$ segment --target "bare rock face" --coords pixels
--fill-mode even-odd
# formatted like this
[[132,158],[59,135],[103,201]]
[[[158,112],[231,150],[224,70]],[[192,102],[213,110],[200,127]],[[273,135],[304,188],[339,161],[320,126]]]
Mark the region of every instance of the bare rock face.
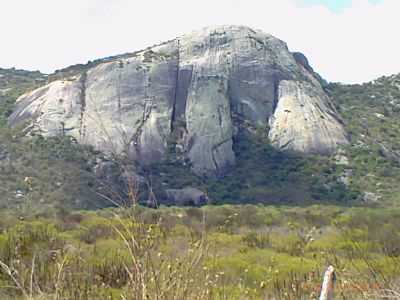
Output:
[[273,145],[280,149],[288,149],[306,153],[332,154],[342,144],[346,144],[346,136],[336,112],[323,91],[306,82],[287,81],[283,80],[279,85],[278,99],[277,106],[273,115],[270,119],[270,128],[269,137]]
[[279,149],[292,150],[307,153],[331,154],[341,145],[347,143],[346,135],[336,112],[305,57],[291,54],[284,42],[270,35],[241,26],[223,26],[215,28],[207,28],[133,54],[102,62],[71,77],[55,81],[19,98],[16,109],[9,119],[11,126],[29,121],[29,130],[47,136],[65,134],[73,137],[80,143],[89,144],[106,153],[123,154],[143,165],[161,161],[165,157],[171,138],[178,149],[190,162],[195,173],[201,175],[213,175],[222,173],[236,162],[232,148],[235,125],[234,119],[253,127],[268,130],[271,143]]

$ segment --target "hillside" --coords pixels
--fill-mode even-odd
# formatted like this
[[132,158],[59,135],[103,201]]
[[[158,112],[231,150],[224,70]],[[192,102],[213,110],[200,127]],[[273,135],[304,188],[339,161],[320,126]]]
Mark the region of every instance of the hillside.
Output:
[[[363,192],[370,192],[366,199],[374,201],[378,197],[383,197],[378,201],[395,203],[399,192],[396,182],[399,178],[398,155],[398,129],[397,120],[399,112],[396,103],[400,99],[396,85],[399,75],[362,85],[330,84],[327,89],[343,119],[347,130],[350,134],[351,144],[337,159],[345,165],[335,163],[335,158],[311,155],[307,156],[279,152],[269,145],[265,135],[258,138],[254,136],[243,136],[240,143],[236,143],[234,150],[237,154],[237,165],[235,169],[227,173],[225,177],[220,179],[204,179],[192,174],[188,168],[181,165],[173,151],[164,162],[151,167],[148,172],[156,192],[162,194],[162,186],[166,183],[173,188],[182,188],[186,186],[194,186],[207,191],[214,202],[254,202],[283,203],[309,201],[334,201],[345,202],[362,199]],[[8,203],[14,199],[18,186],[23,187],[22,181],[27,177],[37,178],[37,186],[41,186],[49,181],[43,173],[47,168],[35,173],[36,167],[15,162],[18,180],[3,169],[2,177],[4,182],[16,181],[21,184],[6,186],[6,193],[2,193],[2,203]],[[10,147],[11,143],[18,149],[21,161],[27,161],[27,156],[38,155],[37,151],[30,153],[33,141],[20,137],[16,140],[11,140],[9,129],[2,128],[2,147]],[[12,93],[18,94],[25,88],[29,89],[33,86],[26,85],[22,87],[18,85],[11,91],[7,98],[3,96],[2,108],[5,112],[16,97]],[[47,146],[40,160],[34,159],[36,166],[51,164],[50,170],[57,167],[50,163],[52,159]],[[101,201],[96,196],[79,193],[83,201]],[[72,201],[67,193],[61,192],[60,202],[66,204]],[[62,176],[72,181],[71,185],[63,191],[70,190],[78,180],[76,176]],[[68,151],[78,151],[79,146],[67,141]],[[79,173],[86,172],[88,165],[84,163],[74,170]],[[64,154],[55,155],[57,163],[63,162],[59,158],[65,159]],[[55,184],[47,188],[49,193],[54,189]],[[93,178],[93,172],[86,175]],[[61,140],[53,140],[56,144]],[[39,197],[33,197],[37,202]],[[344,185],[343,180],[348,186]]]
[[[20,128],[11,129],[6,126],[7,120],[15,105],[15,99],[22,94],[46,83],[48,77],[38,72],[10,69],[0,69],[0,198],[0,209],[13,209],[17,208],[22,212],[45,211],[50,208],[59,207],[95,207],[101,203],[90,188],[91,182],[95,182],[88,163],[95,155],[88,148],[75,145],[68,139],[58,138],[45,140],[39,136],[28,138],[23,133],[23,124]],[[91,205],[86,203],[92,199]]]
[[[96,148],[96,143],[89,145],[78,145],[79,137],[70,138],[66,128],[64,134],[51,135],[46,139],[42,139],[40,132],[30,132],[31,138],[21,134],[22,127],[29,131],[32,127],[22,121],[13,129],[6,128],[5,121],[12,112],[17,97],[26,92],[45,85],[48,80],[51,85],[87,73],[92,68],[104,68],[115,62],[118,67],[124,59],[132,62],[138,56],[152,66],[159,60],[154,53],[152,58],[147,57],[150,50],[170,45],[170,41],[165,44],[134,53],[92,62],[85,66],[81,65],[68,68],[48,77],[40,73],[16,70],[1,70],[1,140],[1,167],[2,189],[1,204],[7,207],[24,206],[27,198],[36,207],[47,207],[38,203],[46,202],[49,206],[68,207],[101,207],[109,204],[102,196],[111,194],[121,200],[127,195],[126,179],[122,176],[126,170],[133,170],[140,182],[140,200],[146,203],[153,194],[159,203],[168,203],[167,189],[197,188],[205,193],[212,203],[314,203],[325,202],[345,204],[382,205],[395,204],[400,191],[396,183],[400,178],[398,129],[397,120],[400,109],[399,76],[386,77],[361,85],[326,84],[312,69],[304,56],[295,53],[293,62],[301,72],[306,72],[318,90],[319,82],[323,83],[324,92],[333,104],[332,108],[343,127],[350,144],[344,145],[332,155],[313,153],[306,154],[288,149],[279,149],[271,140],[271,129],[252,123],[252,113],[245,110],[240,114],[232,112],[232,136],[232,154],[234,158],[234,166],[230,166],[217,176],[207,176],[196,174],[189,148],[180,134],[189,135],[187,122],[194,122],[189,119],[181,120],[177,118],[173,123],[171,134],[166,140],[166,148],[162,157],[145,164],[133,164],[129,157],[121,157],[117,160]],[[143,141],[153,143],[152,132],[148,138],[142,137]],[[120,169],[121,158],[125,161],[124,171]],[[147,132],[145,128],[140,130],[141,134]],[[27,95],[35,95],[35,90]],[[23,108],[20,102],[18,110]]]
[[349,161],[350,184],[360,191],[368,191],[377,195],[368,194],[370,199],[390,200],[391,203],[398,203],[400,188],[398,184],[400,177],[400,151],[400,127],[398,122],[400,115],[400,75],[395,75],[388,77],[382,77],[372,82],[359,85],[330,84],[327,89],[331,95],[338,110],[346,122],[346,130],[350,134],[351,144],[346,151]]

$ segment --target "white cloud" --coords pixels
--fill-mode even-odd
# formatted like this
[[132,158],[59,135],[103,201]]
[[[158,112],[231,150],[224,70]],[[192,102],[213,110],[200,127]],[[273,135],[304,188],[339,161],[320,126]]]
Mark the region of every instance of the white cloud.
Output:
[[400,72],[400,40],[398,36],[400,0],[384,0],[379,4],[370,4],[368,0],[354,0],[352,6],[341,13],[333,13],[323,6],[303,6],[298,3],[302,0],[157,0],[150,1],[138,0],[1,0],[0,7],[0,66],[41,70],[47,72],[73,64],[109,55],[133,51],[205,26],[224,24],[240,24],[255,27],[270,33],[287,42],[291,50],[302,51],[310,60],[315,69],[328,80],[347,82],[361,82],[370,80],[382,75],[387,75]]

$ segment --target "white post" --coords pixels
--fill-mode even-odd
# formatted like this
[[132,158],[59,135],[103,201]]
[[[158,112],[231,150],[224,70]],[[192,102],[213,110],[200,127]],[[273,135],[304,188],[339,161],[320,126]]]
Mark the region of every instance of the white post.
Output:
[[325,273],[323,282],[320,296],[319,300],[333,300],[334,280],[335,280],[334,267],[330,265]]

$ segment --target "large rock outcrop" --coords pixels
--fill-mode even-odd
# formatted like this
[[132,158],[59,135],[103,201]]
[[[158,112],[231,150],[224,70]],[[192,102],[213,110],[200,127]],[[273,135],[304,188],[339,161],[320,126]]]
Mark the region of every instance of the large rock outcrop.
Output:
[[235,157],[232,147],[235,130],[235,118],[253,127],[268,130],[272,144],[281,149],[312,153],[328,154],[334,152],[338,146],[347,143],[346,135],[335,110],[305,58],[291,53],[284,42],[270,35],[241,26],[223,26],[215,28],[207,28],[127,56],[122,56],[98,64],[70,77],[54,81],[43,87],[20,97],[15,110],[8,121],[12,126],[29,120],[29,130],[47,136],[65,134],[74,137],[78,142],[92,145],[96,148],[105,152],[119,154],[123,153],[143,164],[153,163],[164,159],[170,142],[176,144],[178,149],[191,163],[194,173],[207,175],[220,173],[235,163]]

